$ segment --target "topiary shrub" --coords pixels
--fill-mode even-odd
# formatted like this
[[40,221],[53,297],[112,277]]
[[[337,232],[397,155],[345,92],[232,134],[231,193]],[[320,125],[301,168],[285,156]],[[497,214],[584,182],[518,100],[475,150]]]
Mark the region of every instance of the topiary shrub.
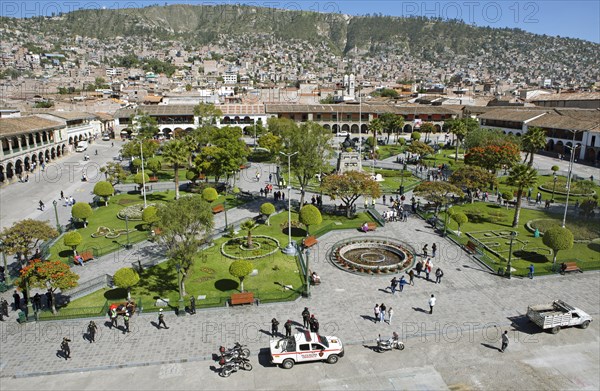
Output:
[[73,251],[74,255],[76,254],[76,250],[77,246],[81,244],[82,240],[82,238],[78,231],[73,231],[66,233],[63,237],[63,244],[68,247],[70,247]]
[[94,186],[93,193],[98,196],[104,199],[105,203],[106,207],[109,197],[114,194],[114,189],[111,183],[106,181],[100,181]]
[[270,225],[270,217],[274,212],[275,214],[275,208],[273,204],[268,202],[261,204],[260,211],[260,213],[266,216],[267,216],[266,225]]
[[314,225],[318,225],[322,223],[322,217],[321,213],[318,208],[312,205],[305,205],[300,209],[299,218],[300,222],[307,227],[307,237],[309,233],[310,226]]
[[202,198],[209,203],[214,201],[218,198],[218,194],[215,188],[211,187],[206,187],[202,192]]
[[72,208],[71,213],[74,218],[82,220],[84,224],[84,226],[87,226],[87,220],[93,213],[91,206],[87,203],[82,202],[78,202],[74,204]]

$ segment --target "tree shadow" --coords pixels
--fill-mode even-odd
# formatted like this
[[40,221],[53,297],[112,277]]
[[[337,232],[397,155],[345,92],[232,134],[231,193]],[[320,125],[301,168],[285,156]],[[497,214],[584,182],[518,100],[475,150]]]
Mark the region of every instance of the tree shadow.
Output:
[[115,288],[110,290],[109,290],[104,293],[104,297],[105,299],[110,301],[119,300],[125,300],[127,297],[127,290],[124,288]]
[[149,294],[153,293],[162,296],[166,296],[167,293],[178,290],[176,270],[172,267],[153,267],[143,271],[139,282],[136,286],[136,288],[140,288],[144,290]]
[[147,194],[146,197],[147,201],[162,201],[166,200],[166,194],[162,193],[154,193],[150,194]]
[[[297,227],[292,227],[291,230],[291,235],[294,237],[305,237],[307,236],[307,232],[305,229]],[[281,231],[282,234],[288,235],[288,229],[287,227],[283,229]]]
[[587,247],[591,250],[596,252],[600,252],[600,243],[596,243],[593,242],[589,243]]
[[517,257],[522,259],[528,262],[537,263],[544,263],[548,262],[548,260],[545,255],[543,255],[533,251],[519,250],[518,251],[514,251],[513,254]]
[[216,281],[214,285],[216,289],[220,290],[222,292],[230,291],[238,289],[239,284],[237,281],[230,279],[221,279]]
[[73,250],[69,249],[67,250],[63,250],[58,253],[59,257],[64,258],[68,258],[73,256]]

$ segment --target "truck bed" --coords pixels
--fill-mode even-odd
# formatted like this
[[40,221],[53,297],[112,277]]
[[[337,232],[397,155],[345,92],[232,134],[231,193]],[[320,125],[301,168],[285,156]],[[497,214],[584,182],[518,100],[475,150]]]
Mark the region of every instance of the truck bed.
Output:
[[568,325],[571,319],[571,314],[568,309],[556,303],[549,304],[545,304],[532,306],[528,307],[527,316],[528,318],[539,326],[544,329],[551,328],[558,326],[564,326]]

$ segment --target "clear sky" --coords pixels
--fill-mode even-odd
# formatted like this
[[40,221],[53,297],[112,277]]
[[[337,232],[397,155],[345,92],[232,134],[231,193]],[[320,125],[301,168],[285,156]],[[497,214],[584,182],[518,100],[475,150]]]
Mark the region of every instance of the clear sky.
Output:
[[213,0],[209,1],[197,0],[150,0],[127,1],[117,0],[66,0],[62,1],[44,0],[1,0],[0,5],[0,14],[4,16],[27,17],[70,11],[81,8],[127,8],[179,3],[199,5],[203,4],[238,3],[268,7],[296,9],[350,14],[354,15],[379,14],[398,16],[423,16],[462,19],[467,23],[482,26],[517,28],[539,34],[578,38],[600,43],[600,0],[554,0],[532,1],[504,0],[482,1],[475,0],[441,1],[419,0],[411,1],[389,0],[348,0],[328,1],[306,0],[269,0],[255,1],[249,0],[231,1]]

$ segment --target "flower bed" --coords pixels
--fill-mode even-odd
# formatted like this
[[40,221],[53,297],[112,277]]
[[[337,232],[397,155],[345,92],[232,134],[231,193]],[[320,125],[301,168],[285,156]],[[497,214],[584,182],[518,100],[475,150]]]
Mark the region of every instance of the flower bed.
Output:
[[253,242],[259,246],[251,249],[243,248],[243,244],[247,241],[247,237],[243,236],[238,236],[224,242],[221,246],[221,253],[226,257],[233,259],[243,259],[248,260],[259,259],[273,254],[279,250],[280,244],[278,240],[272,237],[263,235],[255,235],[253,238]]
[[[117,217],[123,221],[126,217],[130,221],[142,221],[142,215],[144,207],[142,203],[129,206],[122,209],[117,213]],[[156,203],[148,203],[147,206],[156,206]]]

